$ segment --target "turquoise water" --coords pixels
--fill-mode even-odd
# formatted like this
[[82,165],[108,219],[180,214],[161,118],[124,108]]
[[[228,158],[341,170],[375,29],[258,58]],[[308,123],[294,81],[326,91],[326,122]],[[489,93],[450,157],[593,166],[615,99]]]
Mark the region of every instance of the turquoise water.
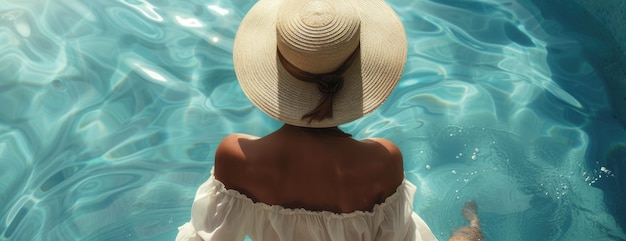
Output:
[[[237,85],[231,61],[232,42],[239,22],[255,1],[92,0],[88,1],[0,0],[0,240],[173,240],[177,227],[187,221],[196,187],[209,177],[215,147],[226,134],[236,132],[265,135],[281,125],[253,107]],[[415,208],[443,241],[453,228],[465,224],[459,209],[468,198],[477,200],[486,240],[624,240],[624,211],[619,204],[624,192],[623,169],[626,152],[626,132],[612,116],[598,62],[586,52],[591,48],[596,56],[611,52],[603,39],[549,18],[550,13],[527,0],[427,1],[389,1],[403,19],[409,40],[409,57],[404,77],[388,101],[372,115],[341,127],[358,138],[385,137],[397,143],[404,153],[407,178],[418,185]]]

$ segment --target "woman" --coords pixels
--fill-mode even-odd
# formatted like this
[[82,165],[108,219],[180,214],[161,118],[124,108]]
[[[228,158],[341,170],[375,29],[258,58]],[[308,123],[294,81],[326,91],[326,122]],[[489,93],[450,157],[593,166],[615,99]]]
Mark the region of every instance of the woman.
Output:
[[354,140],[336,126],[357,119],[371,112],[384,102],[399,80],[406,60],[407,44],[402,24],[391,8],[381,0],[349,0],[345,1],[305,0],[259,0],[248,13],[239,27],[233,49],[235,71],[243,91],[253,104],[270,116],[285,123],[283,127],[263,138],[238,133],[226,137],[216,151],[214,170],[210,179],[199,188],[193,205],[191,221],[180,228],[177,240],[242,240],[247,236],[256,241],[386,240],[436,240],[426,223],[411,210],[415,187],[404,178],[401,153],[396,145],[385,139]]

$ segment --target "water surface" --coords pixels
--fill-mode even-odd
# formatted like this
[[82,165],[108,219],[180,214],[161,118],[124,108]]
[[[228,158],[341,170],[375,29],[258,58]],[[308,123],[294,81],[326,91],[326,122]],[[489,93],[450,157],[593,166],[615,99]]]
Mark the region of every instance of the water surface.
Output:
[[[232,44],[237,26],[254,1],[243,0],[229,1],[111,0],[78,1],[0,0],[0,104],[0,240],[173,240],[177,227],[188,220],[193,196],[198,185],[208,178],[216,145],[226,135],[235,131],[263,136],[281,125],[253,107],[240,90],[232,68]],[[383,137],[398,143],[404,154],[407,178],[419,186],[414,207],[443,241],[453,228],[465,224],[459,209],[467,199],[476,199],[487,240],[626,240],[614,202],[625,190],[617,189],[626,151],[626,133],[611,114],[602,77],[596,69],[597,62],[585,55],[586,47],[595,46],[599,55],[610,52],[603,39],[572,32],[570,26],[544,18],[545,13],[528,0],[430,1],[389,1],[404,22],[409,42],[409,55],[403,79],[385,104],[371,115],[341,127],[358,138]]]

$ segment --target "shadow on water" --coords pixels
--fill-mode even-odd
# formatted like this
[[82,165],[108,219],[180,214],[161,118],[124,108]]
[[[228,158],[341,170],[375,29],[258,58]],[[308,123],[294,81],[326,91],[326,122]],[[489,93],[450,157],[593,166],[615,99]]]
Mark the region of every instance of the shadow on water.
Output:
[[603,175],[607,177],[600,179],[596,182],[596,187],[604,190],[605,202],[608,207],[614,215],[619,225],[624,229],[626,229],[626,206],[624,206],[624,201],[626,198],[626,175],[623,170],[626,170],[626,145],[620,145],[612,146],[609,152],[606,156],[606,168],[601,170],[599,175]]
[[[570,38],[579,46],[577,51],[586,58],[594,70],[586,79],[568,80],[568,73],[579,71],[585,67],[581,59],[568,58],[566,52],[573,49],[566,49],[561,45],[546,45],[548,51],[547,62],[554,74],[552,79],[566,91],[575,95],[588,95],[577,99],[608,98],[600,101],[610,101],[624,93],[618,93],[606,87],[605,95],[590,97],[585,86],[598,86],[594,88],[605,88],[600,86],[603,80],[605,86],[611,86],[609,81],[617,81],[614,71],[605,71],[611,66],[625,63],[620,51],[614,51],[620,47],[608,31],[600,22],[589,14],[579,14],[587,11],[583,7],[575,3],[565,4],[554,4],[559,1],[529,0],[534,5],[541,9],[540,15],[544,18],[543,25],[552,21],[559,23],[560,28],[542,26],[548,32],[552,31]],[[625,126],[626,120],[622,119],[615,113],[595,110],[591,103],[583,103],[584,107],[580,109],[571,108],[565,111],[566,119],[578,125],[589,134],[589,145],[585,163],[587,170],[592,170],[590,174],[597,177],[589,180],[590,185],[601,189],[604,194],[604,202],[622,230],[626,230],[626,207],[622,204],[626,194],[626,144],[615,144],[625,132]],[[623,128],[615,130],[607,130],[607,122],[620,122]],[[613,112],[622,107],[612,102]],[[589,121],[580,121],[585,118]],[[610,126],[618,126],[614,123]]]

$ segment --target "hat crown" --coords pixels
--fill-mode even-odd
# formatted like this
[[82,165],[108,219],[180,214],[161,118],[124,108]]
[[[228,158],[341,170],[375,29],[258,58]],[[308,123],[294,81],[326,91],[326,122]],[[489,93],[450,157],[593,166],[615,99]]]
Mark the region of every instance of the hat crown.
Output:
[[350,1],[337,0],[333,1],[317,0],[291,0],[282,2],[277,17],[277,31],[278,49],[288,62],[302,70],[315,74],[329,73],[337,69],[355,50],[359,44],[360,16]]
[[[402,23],[391,7],[382,0],[258,0],[242,20],[234,40],[233,53],[234,68],[242,90],[252,103],[265,113],[277,120],[291,125],[309,127],[332,127],[352,121],[370,113],[380,106],[390,94],[400,79],[406,59],[407,51],[406,37]],[[313,85],[308,77],[319,78],[323,83],[329,77],[338,73],[343,79],[341,89],[332,96],[332,117],[313,121],[301,118],[318,107],[320,102],[325,102],[326,94],[321,92],[317,82]],[[293,75],[307,76],[306,81]]]

